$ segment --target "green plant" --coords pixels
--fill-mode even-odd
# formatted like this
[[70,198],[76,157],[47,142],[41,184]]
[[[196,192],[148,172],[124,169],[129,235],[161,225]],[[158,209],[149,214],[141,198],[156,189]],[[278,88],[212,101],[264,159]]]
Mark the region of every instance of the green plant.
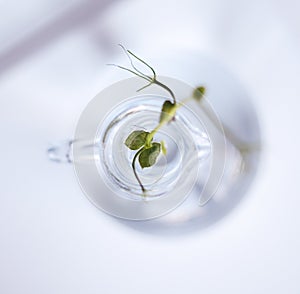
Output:
[[[127,56],[130,62],[132,69],[114,64],[108,64],[129,72],[149,82],[143,87],[137,90],[138,92],[154,84],[159,86],[167,91],[172,98],[169,100],[165,100],[162,106],[160,116],[156,127],[152,131],[136,130],[129,134],[124,143],[130,150],[136,151],[132,161],[132,168],[135,176],[140,186],[144,196],[145,196],[147,192],[136,171],[136,161],[138,161],[142,169],[151,167],[156,163],[157,159],[161,153],[166,155],[167,149],[163,141],[157,143],[154,139],[155,134],[165,125],[172,122],[175,118],[177,110],[182,106],[190,99],[201,100],[205,93],[205,87],[201,86],[194,89],[192,96],[181,102],[177,102],[174,92],[169,87],[158,80],[156,72],[150,65],[130,51],[125,48],[124,46],[120,45]],[[150,75],[144,73],[137,68],[133,62],[133,58],[148,68],[152,74]]]

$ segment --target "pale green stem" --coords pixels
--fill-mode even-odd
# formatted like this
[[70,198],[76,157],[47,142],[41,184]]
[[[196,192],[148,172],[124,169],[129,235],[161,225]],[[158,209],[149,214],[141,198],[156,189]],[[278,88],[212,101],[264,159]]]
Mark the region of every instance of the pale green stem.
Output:
[[171,96],[173,100],[173,104],[176,104],[176,100],[175,96],[173,92],[169,87],[164,84],[160,82],[154,78],[153,80],[153,84],[155,84],[162,87],[163,88],[168,91]]
[[[176,115],[176,111],[181,107],[184,105],[183,101],[180,103],[175,104],[174,113],[172,114],[170,114],[170,118],[161,122],[151,131],[147,137],[146,141],[145,146],[148,146],[147,147],[151,145],[151,142],[154,136],[159,130],[161,128],[166,124],[170,122],[174,117]],[[186,100],[185,98],[184,102]]]

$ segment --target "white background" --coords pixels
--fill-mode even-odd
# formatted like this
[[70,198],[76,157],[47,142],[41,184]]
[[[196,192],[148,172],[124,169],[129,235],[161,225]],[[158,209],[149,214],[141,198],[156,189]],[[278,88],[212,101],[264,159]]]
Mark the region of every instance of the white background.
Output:
[[[0,23],[0,160],[1,193],[0,198],[0,294],[67,293],[260,293],[300,293],[300,244],[299,231],[300,225],[299,152],[300,148],[299,131],[300,24],[298,17],[300,7],[297,1],[206,1],[47,1],[28,0],[1,2]],[[121,58],[116,43],[122,43],[142,56],[157,56],[162,52],[172,54],[174,48],[185,50],[193,49],[219,60],[238,76],[250,93],[258,111],[263,141],[263,153],[257,177],[246,195],[230,213],[207,226],[199,226],[188,232],[177,232],[175,226],[166,234],[158,233],[145,224],[134,225],[114,219],[98,210],[83,196],[71,166],[49,162],[46,152],[49,143],[71,137],[80,114],[89,100],[117,77],[104,64]],[[173,75],[166,71],[161,74]]]

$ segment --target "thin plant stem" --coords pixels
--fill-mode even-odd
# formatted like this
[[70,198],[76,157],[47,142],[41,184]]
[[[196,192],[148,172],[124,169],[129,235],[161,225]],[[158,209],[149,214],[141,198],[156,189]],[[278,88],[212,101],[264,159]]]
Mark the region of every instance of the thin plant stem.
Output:
[[153,84],[155,84],[162,87],[163,88],[168,91],[171,96],[173,100],[173,103],[176,104],[176,100],[175,95],[171,89],[169,87],[155,79],[153,82]]
[[146,78],[146,77],[139,74],[135,72],[134,71],[122,66],[115,64],[106,64],[109,66],[114,66],[126,71],[127,71],[135,75],[148,81],[149,82],[153,81],[150,79],[152,78]]
[[135,155],[132,162],[132,168],[135,176],[140,186],[144,196],[146,194],[146,190],[137,174],[135,165],[136,161],[136,160],[139,155],[144,149],[145,148],[141,148]]
[[122,49],[128,58],[130,62],[132,67],[136,72],[145,77],[151,79],[151,77],[150,77],[139,70],[134,64],[132,59],[130,55],[131,55],[148,66],[146,67],[149,67],[149,65],[141,60],[141,59],[136,56],[130,51],[126,49],[123,45],[119,44],[119,45]]
[[127,52],[141,62],[145,65],[152,71],[153,75],[153,80],[157,79],[156,78],[156,73],[154,69],[147,63],[143,60],[137,56],[129,50],[127,50]]
[[[125,53],[127,56],[129,60],[131,65],[134,70],[129,69],[125,67],[115,64],[107,64],[110,65],[115,66],[123,70],[125,70],[131,73],[148,81],[150,83],[137,90],[137,92],[138,92],[148,87],[153,84],[155,84],[163,88],[167,91],[168,91],[171,96],[173,100],[173,103],[176,104],[176,100],[174,92],[166,85],[157,80],[157,76],[155,70],[149,64],[129,50],[126,49],[123,45],[119,44],[119,45]],[[131,57],[132,56],[133,57],[148,67],[152,72],[153,76],[152,78],[141,71],[135,66]]]

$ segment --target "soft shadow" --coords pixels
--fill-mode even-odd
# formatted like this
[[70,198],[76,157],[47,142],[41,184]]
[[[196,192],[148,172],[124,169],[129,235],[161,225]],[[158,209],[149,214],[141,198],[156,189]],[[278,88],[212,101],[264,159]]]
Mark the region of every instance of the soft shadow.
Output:
[[252,157],[247,159],[248,163],[246,165],[247,172],[243,173],[228,186],[226,193],[221,193],[221,195],[215,195],[205,206],[201,207],[198,205],[199,199],[198,193],[192,193],[183,204],[168,215],[162,217],[154,220],[144,221],[134,221],[120,220],[120,222],[131,228],[140,232],[145,233],[168,237],[171,236],[179,236],[193,233],[201,231],[217,223],[234,210],[247,194],[248,191],[255,177],[257,171],[260,153],[257,151],[249,156]]
[[[57,39],[72,31],[90,24],[93,21],[101,16],[111,5],[120,0],[87,0],[81,2],[77,5],[72,7],[55,18],[52,19],[34,31],[29,35],[27,35],[22,39],[0,54],[0,75],[4,73],[8,69],[14,66],[22,60],[31,56]],[[104,50],[107,50],[106,37],[102,41]]]

